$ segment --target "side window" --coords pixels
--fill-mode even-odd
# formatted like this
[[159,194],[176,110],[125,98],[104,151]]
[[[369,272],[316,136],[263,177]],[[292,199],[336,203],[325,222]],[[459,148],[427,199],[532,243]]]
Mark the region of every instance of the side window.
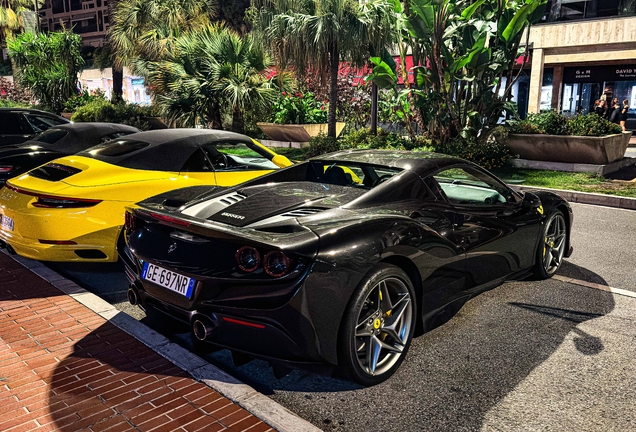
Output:
[[467,167],[456,167],[440,171],[432,177],[438,185],[440,190],[444,193],[449,202],[456,204],[491,205],[500,205],[508,202],[513,199],[508,189],[502,184],[494,178],[483,172],[474,168],[466,166]]
[[212,172],[213,170],[209,160],[204,152],[201,148],[198,148],[190,157],[186,162],[183,167],[181,171],[184,172]]
[[19,135],[28,134],[32,134],[33,132],[25,123],[22,118],[21,114],[10,112],[0,112],[0,134]]
[[33,126],[35,130],[41,132],[46,130],[52,127],[63,123],[63,121],[56,119],[43,116],[35,115],[26,115],[28,122]]
[[216,142],[202,146],[203,149],[212,163],[215,170],[235,171],[242,170],[271,170],[279,168],[269,159],[244,143],[238,142]]

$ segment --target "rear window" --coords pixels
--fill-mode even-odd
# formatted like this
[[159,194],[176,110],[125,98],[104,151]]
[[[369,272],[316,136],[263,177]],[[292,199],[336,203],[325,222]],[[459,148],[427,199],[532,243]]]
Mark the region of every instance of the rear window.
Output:
[[87,151],[91,156],[114,157],[123,156],[147,147],[151,145],[146,142],[138,141],[118,140],[114,140],[96,146]]
[[49,144],[53,144],[57,142],[67,135],[68,131],[63,130],[59,129],[49,129],[35,138],[34,141],[36,141]]

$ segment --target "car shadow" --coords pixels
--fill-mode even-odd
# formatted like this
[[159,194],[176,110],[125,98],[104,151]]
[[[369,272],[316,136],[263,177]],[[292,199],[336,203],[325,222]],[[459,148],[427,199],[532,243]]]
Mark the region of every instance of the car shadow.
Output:
[[[570,334],[573,347],[584,356],[599,355],[604,349],[603,339],[576,327],[587,321],[600,318],[613,311],[615,304],[611,293],[551,279],[544,281],[510,282],[477,296],[469,301],[446,323],[414,340],[406,360],[392,378],[381,384],[367,389],[347,381],[296,370],[278,381],[264,362],[254,361],[239,367],[231,365],[231,356],[224,350],[207,357],[233,374],[255,380],[271,389],[271,397],[325,430],[397,430],[402,423],[407,430],[477,430],[486,414],[561,347]],[[605,285],[603,278],[585,269],[569,263],[562,271],[569,275],[585,275],[587,279]],[[383,415],[362,415],[367,409]]]

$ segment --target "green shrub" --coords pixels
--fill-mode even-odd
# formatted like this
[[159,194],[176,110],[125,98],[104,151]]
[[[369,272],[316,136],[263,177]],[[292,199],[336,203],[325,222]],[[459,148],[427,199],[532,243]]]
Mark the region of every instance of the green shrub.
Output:
[[315,157],[320,155],[337,151],[341,149],[340,143],[337,138],[329,137],[321,133],[317,136],[310,139],[309,148],[307,152],[307,158]]
[[486,136],[478,140],[474,138],[466,139],[458,137],[448,142],[440,144],[434,144],[433,147],[436,152],[458,157],[471,161],[487,169],[493,169],[502,167],[511,156],[509,151],[505,144],[508,137],[508,131],[502,126],[498,126],[490,131]]
[[310,92],[299,92],[293,95],[285,92],[283,92],[280,98],[273,105],[273,122],[279,124],[312,124],[327,123],[328,119],[328,103],[316,100],[315,95]]
[[428,149],[429,142],[420,137],[414,141],[393,132],[389,133],[379,128],[377,134],[373,134],[369,128],[351,131],[340,139],[342,149],[382,149],[399,150]]
[[5,108],[29,108],[32,106],[31,105],[24,103],[7,99],[0,98],[0,107]]
[[150,126],[142,117],[153,116],[154,113],[151,107],[142,107],[134,104],[118,103],[114,104],[106,100],[95,100],[77,109],[71,119],[73,122],[108,122],[125,124],[136,127],[141,130],[148,130]]
[[103,92],[99,89],[94,91],[83,90],[76,95],[73,96],[66,101],[64,107],[64,111],[69,112],[75,112],[79,108],[88,104],[89,103],[97,101],[106,101],[105,96]]
[[508,123],[509,129],[509,133],[516,134],[544,134],[545,132],[527,120],[521,120],[519,121],[509,121]]
[[534,125],[544,133],[552,135],[569,135],[568,122],[568,118],[554,110],[546,111],[537,114],[529,113],[527,120],[529,123]]
[[622,133],[622,129],[620,126],[610,122],[594,113],[588,113],[590,114],[576,116],[569,119],[568,124],[570,135],[583,136],[603,136]]

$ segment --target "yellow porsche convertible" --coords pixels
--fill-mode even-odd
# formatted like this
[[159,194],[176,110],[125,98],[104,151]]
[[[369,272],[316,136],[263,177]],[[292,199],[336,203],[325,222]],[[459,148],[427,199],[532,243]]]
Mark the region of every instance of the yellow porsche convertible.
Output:
[[229,132],[197,129],[174,129],[136,133],[104,143],[72,156],[60,158],[8,181],[0,191],[0,245],[24,257],[46,261],[112,262],[117,260],[116,244],[124,224],[124,208],[152,196],[175,189],[192,186],[232,186],[292,164],[287,158],[273,152],[246,136]]

